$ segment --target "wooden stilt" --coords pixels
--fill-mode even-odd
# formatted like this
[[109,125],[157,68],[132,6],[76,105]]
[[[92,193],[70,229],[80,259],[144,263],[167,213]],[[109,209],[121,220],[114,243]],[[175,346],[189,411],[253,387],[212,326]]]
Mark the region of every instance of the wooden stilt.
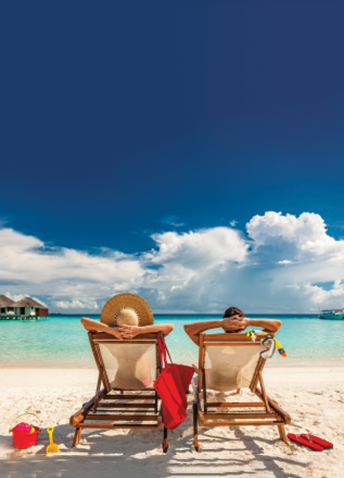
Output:
[[163,452],[166,453],[168,449],[168,431],[166,427],[164,425],[163,438]]
[[285,444],[289,446],[289,444],[285,431],[284,425],[278,425],[278,427],[279,435],[281,439]]
[[77,446],[80,440],[81,435],[82,431],[82,428],[76,428],[72,445],[72,448]]
[[197,452],[201,451],[200,450],[200,447],[198,441],[198,409],[197,404],[195,401],[193,404],[193,419],[194,437],[194,447]]

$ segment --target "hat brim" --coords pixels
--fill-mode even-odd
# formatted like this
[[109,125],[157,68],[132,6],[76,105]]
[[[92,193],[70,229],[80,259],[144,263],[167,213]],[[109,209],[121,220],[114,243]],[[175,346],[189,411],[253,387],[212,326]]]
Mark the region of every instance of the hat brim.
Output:
[[118,311],[122,308],[129,307],[134,309],[138,313],[140,320],[140,326],[152,325],[154,321],[153,313],[148,303],[141,297],[135,294],[129,293],[123,293],[114,296],[105,303],[102,310],[100,318],[101,322],[110,326],[116,326],[115,317]]

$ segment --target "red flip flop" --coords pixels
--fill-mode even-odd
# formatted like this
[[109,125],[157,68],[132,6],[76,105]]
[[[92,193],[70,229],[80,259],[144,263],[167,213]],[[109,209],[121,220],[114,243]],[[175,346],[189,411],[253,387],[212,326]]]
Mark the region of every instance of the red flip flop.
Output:
[[298,435],[290,433],[287,436],[290,440],[300,445],[302,445],[311,449],[314,451],[323,451],[324,449],[323,447],[299,435]]
[[301,434],[301,437],[310,440],[315,443],[321,446],[325,449],[329,449],[333,448],[334,445],[330,442],[327,441],[320,437],[310,434]]

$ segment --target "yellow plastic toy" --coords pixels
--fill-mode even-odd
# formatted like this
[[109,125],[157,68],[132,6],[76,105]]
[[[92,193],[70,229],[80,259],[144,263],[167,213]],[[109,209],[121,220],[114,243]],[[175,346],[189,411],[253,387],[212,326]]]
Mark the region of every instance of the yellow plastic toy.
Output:
[[59,451],[59,447],[57,444],[53,443],[53,433],[54,429],[53,427],[49,427],[47,430],[48,433],[50,438],[50,444],[47,446],[46,451],[47,454],[60,452]]

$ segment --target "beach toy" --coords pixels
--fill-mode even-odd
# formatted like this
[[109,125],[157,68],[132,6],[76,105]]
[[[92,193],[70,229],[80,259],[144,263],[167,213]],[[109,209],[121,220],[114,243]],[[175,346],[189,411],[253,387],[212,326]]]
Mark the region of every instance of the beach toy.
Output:
[[31,413],[23,413],[14,419],[8,432],[12,432],[13,444],[14,447],[20,449],[26,449],[36,445],[37,443],[38,433],[42,432],[41,431],[40,427],[33,426],[25,422],[21,422],[14,427],[13,428],[13,423],[19,418],[25,415],[32,415],[37,418],[40,423],[40,420],[35,414]]
[[314,451],[323,451],[324,449],[323,447],[307,439],[303,436],[298,435],[290,433],[287,436],[290,440],[300,445],[302,445],[313,450]]
[[285,351],[279,342],[276,338],[274,338],[279,354],[283,357],[287,357],[287,355]]
[[302,437],[311,441],[321,446],[325,449],[332,449],[334,445],[330,442],[329,442],[322,438],[312,434],[307,433],[309,434],[301,434],[301,438]]
[[47,430],[48,433],[50,438],[50,444],[47,446],[46,451],[47,454],[59,452],[59,446],[53,442],[53,433],[54,429],[53,427],[49,427]]
[[[285,358],[287,355],[285,351],[278,340],[277,339],[266,332],[261,331],[259,330],[253,331],[255,330],[250,330],[246,332],[246,336],[251,337],[254,342],[256,337],[255,335],[256,333],[266,335],[273,339],[276,345],[278,351],[281,356]],[[272,356],[274,352],[274,349],[273,351],[270,356]],[[271,358],[269,357],[262,357],[265,358]],[[265,353],[266,351],[262,352]],[[264,344],[265,340],[263,343]]]

